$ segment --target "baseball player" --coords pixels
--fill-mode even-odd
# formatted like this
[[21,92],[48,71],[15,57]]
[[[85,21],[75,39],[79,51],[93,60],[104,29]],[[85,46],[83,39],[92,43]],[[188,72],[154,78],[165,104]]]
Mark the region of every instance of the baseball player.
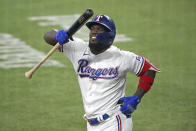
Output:
[[[111,18],[105,15],[97,15],[89,22],[85,25],[90,29],[89,38],[89,42],[84,42],[83,40],[75,38],[74,37],[74,41],[68,40],[68,35],[66,30],[61,30],[56,33],[55,38],[63,47],[63,52],[69,59],[72,63],[75,71],[77,75],[82,95],[85,113],[84,118],[87,122],[87,131],[132,131],[132,119],[131,114],[137,109],[137,105],[141,102],[141,99],[146,92],[148,92],[153,84],[156,72],[159,72],[160,70],[152,64],[145,58],[137,55],[129,51],[124,51],[112,45],[116,34],[116,30],[114,22]],[[128,72],[129,72],[135,75],[139,78],[138,86],[136,92],[131,96],[125,97],[126,80],[126,76]]]

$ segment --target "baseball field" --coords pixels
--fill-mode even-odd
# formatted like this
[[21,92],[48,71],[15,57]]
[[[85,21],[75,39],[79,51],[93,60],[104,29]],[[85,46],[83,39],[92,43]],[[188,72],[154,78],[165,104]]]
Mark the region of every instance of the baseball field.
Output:
[[[86,122],[83,118],[84,111],[80,91],[75,73],[71,63],[62,53],[55,52],[39,70],[38,69],[31,79],[26,79],[24,73],[29,70],[43,58],[52,47],[46,44],[43,38],[44,33],[52,29],[68,29],[74,21],[81,14],[88,8],[93,9],[95,14],[105,14],[111,17],[115,22],[117,29],[117,36],[114,45],[124,50],[128,50],[147,58],[154,64],[161,69],[161,73],[157,74],[155,82],[152,88],[143,98],[137,109],[132,115],[133,121],[133,131],[196,131],[196,52],[196,0],[93,0],[0,0],[0,101],[0,131],[86,131]],[[127,81],[126,95],[129,96],[135,92],[138,82],[138,78],[131,74],[128,74]],[[85,26],[74,36],[88,41],[88,32]]]

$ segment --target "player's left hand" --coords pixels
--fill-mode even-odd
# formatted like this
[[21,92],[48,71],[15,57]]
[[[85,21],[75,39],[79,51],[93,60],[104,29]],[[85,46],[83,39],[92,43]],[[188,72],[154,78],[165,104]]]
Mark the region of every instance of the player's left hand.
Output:
[[118,104],[121,104],[121,109],[120,107],[121,112],[127,116],[127,118],[130,118],[131,117],[131,113],[135,112],[133,111],[136,110],[137,106],[140,102],[140,98],[136,95],[134,94],[133,96],[125,97],[121,98],[118,102]]
[[68,42],[69,42],[69,40],[68,36],[67,31],[62,29],[63,30],[58,31],[56,35],[55,34],[55,39],[60,43],[58,44],[62,45]]

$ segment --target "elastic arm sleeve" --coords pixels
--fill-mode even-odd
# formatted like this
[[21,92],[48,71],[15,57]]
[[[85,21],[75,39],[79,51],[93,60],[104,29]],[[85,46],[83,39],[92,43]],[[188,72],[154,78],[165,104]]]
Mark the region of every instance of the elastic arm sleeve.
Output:
[[159,71],[161,70],[152,64],[146,59],[145,58],[144,66],[142,70],[138,76],[140,77],[139,83],[138,84],[138,88],[140,87],[144,89],[146,92],[149,91],[154,82],[154,78],[150,76],[145,74],[148,70],[152,70],[157,72],[161,72]]

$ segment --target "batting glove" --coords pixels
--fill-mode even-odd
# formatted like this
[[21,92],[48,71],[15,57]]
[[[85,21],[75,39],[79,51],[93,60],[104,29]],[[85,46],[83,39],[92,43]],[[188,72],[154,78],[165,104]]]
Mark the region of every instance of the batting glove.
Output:
[[62,45],[66,43],[70,41],[69,40],[67,32],[64,30],[60,30],[60,32],[59,30],[55,36],[55,39],[60,43],[58,44]]
[[120,107],[121,112],[127,116],[127,118],[130,118],[131,117],[131,113],[135,112],[133,111],[136,110],[137,106],[140,102],[140,100],[138,96],[134,94],[133,96],[125,97],[121,98],[118,102],[118,104],[121,104],[121,109]]

